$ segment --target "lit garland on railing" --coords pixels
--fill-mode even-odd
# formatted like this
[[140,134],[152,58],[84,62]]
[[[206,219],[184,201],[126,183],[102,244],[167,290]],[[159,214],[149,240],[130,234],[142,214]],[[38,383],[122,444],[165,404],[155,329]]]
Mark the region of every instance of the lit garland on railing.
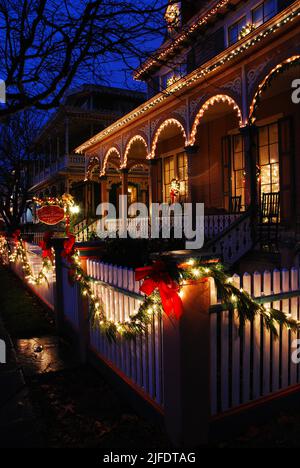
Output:
[[[237,311],[240,323],[241,329],[247,321],[251,321],[257,316],[261,317],[266,328],[276,337],[278,336],[277,325],[283,326],[294,331],[298,331],[300,327],[300,322],[292,319],[291,315],[256,302],[250,295],[241,288],[236,287],[233,279],[225,273],[223,265],[218,262],[202,262],[196,259],[191,259],[185,263],[177,264],[158,261],[151,266],[142,268],[136,270],[136,281],[144,280],[140,290],[146,297],[141,296],[142,303],[138,311],[129,316],[129,320],[121,321],[114,321],[107,318],[102,300],[93,292],[93,284],[101,283],[101,285],[111,289],[118,289],[90,277],[82,268],[79,252],[75,248],[75,236],[69,232],[62,255],[66,259],[70,280],[79,284],[81,294],[89,299],[90,315],[91,324],[105,334],[110,341],[114,341],[119,336],[129,339],[144,333],[154,316],[161,317],[164,313],[170,317],[180,318],[183,310],[181,299],[185,287],[191,281],[201,281],[213,278],[224,309]],[[46,275],[54,267],[50,257],[43,258],[43,267],[36,276],[32,271],[23,241],[20,236],[15,236],[14,240],[15,246],[9,257],[10,263],[20,259],[28,283],[39,285],[48,280]],[[9,249],[7,238],[0,236],[0,256],[3,257]],[[123,290],[123,294],[133,294]]]
[[10,247],[8,243],[7,239],[5,236],[1,235],[0,238],[0,264],[5,265],[9,264]]
[[[179,285],[179,295],[181,295],[183,289],[189,280],[196,281],[213,278],[217,289],[218,296],[221,300],[224,309],[233,310],[237,310],[239,319],[241,330],[245,323],[251,321],[257,316],[261,316],[266,329],[272,332],[275,337],[278,337],[278,331],[276,325],[283,326],[297,332],[300,328],[300,322],[293,319],[291,315],[256,302],[248,293],[241,288],[236,287],[233,279],[225,273],[223,265],[217,262],[205,263],[195,259],[191,259],[186,263],[180,264],[176,267],[172,266],[169,271],[173,281]],[[155,296],[150,295],[140,309],[140,311],[146,311],[151,309],[155,304],[157,308],[157,294],[155,291]]]
[[29,262],[28,257],[27,251],[24,245],[24,241],[20,237],[15,241],[15,245],[13,250],[9,256],[9,262],[14,263],[18,260],[20,260],[22,267],[23,272],[24,270],[25,277],[29,284],[40,285],[44,282],[49,284],[48,280],[47,275],[53,269],[54,263],[52,250],[52,258],[44,257],[42,261],[42,267],[40,271],[35,275]]
[[[136,280],[145,279],[140,291],[146,295],[137,313],[131,315],[127,321],[114,321],[107,318],[102,301],[93,292],[92,284],[98,283],[111,289],[116,289],[112,286],[107,286],[102,282],[90,278],[83,270],[80,264],[79,254],[75,251],[70,267],[74,281],[79,282],[82,294],[88,297],[90,302],[90,319],[93,326],[98,327],[110,340],[114,341],[118,335],[130,339],[140,334],[144,333],[154,316],[160,317],[165,314],[178,320],[182,313],[181,297],[189,281],[201,281],[213,278],[224,309],[238,312],[241,330],[246,322],[250,322],[257,316],[261,317],[267,330],[273,333],[274,337],[278,337],[277,325],[283,326],[294,331],[298,331],[300,327],[300,322],[292,319],[291,315],[258,303],[246,292],[241,288],[235,287],[233,279],[225,273],[223,265],[216,262],[204,263],[196,259],[192,259],[186,263],[177,265],[164,263],[160,261],[154,263],[153,267],[140,268],[136,272]],[[129,291],[123,293],[130,295]]]
[[155,97],[142,106],[102,131],[77,148],[75,153],[80,153],[86,151],[89,147],[98,143],[111,134],[152,109],[166,100],[172,95],[177,93],[180,91],[193,85],[201,79],[206,77],[211,73],[215,71],[226,63],[236,59],[240,55],[263,40],[263,39],[276,32],[282,27],[291,22],[300,15],[300,9],[298,8],[286,15],[280,20],[274,21],[272,25],[259,32],[255,30],[250,34],[255,36],[248,39],[244,44],[239,44],[234,48],[228,52],[225,51],[220,59],[204,68],[202,67],[198,70],[190,74],[190,76],[184,78],[170,88],[167,93],[160,94]]
[[80,258],[78,251],[74,250],[69,262],[69,275],[71,280],[79,284],[81,294],[89,299],[89,312],[91,325],[99,330],[106,335],[109,341],[115,341],[118,335],[127,339],[131,339],[145,332],[146,328],[151,322],[154,313],[159,313],[160,309],[160,301],[158,295],[157,295],[151,299],[151,309],[146,310],[141,308],[138,312],[131,315],[128,320],[122,321],[115,321],[108,319],[105,313],[104,307],[102,299],[95,295],[92,284],[97,284],[98,282],[87,275],[82,268]]

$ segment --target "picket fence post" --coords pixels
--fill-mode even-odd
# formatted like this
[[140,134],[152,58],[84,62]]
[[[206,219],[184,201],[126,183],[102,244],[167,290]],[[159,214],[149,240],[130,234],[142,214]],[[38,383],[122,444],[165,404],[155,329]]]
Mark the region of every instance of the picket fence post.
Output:
[[210,282],[206,280],[194,282],[187,282],[182,290],[183,314],[180,320],[168,317],[164,313],[163,342],[163,354],[164,374],[163,378],[165,426],[172,443],[176,446],[191,447],[207,443],[209,438],[210,405],[210,316],[209,312],[210,302]]
[[63,272],[63,259],[61,255],[64,248],[64,243],[65,239],[61,238],[53,238],[52,241],[52,245],[54,249],[55,253],[55,274],[56,278],[54,290],[54,311],[56,328],[59,333],[63,331],[64,327],[64,301]]

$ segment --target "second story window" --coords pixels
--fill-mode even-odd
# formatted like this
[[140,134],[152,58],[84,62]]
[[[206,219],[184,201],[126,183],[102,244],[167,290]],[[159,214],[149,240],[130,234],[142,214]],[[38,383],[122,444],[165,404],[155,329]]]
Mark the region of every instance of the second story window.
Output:
[[266,22],[276,14],[277,10],[277,1],[275,0],[267,0],[263,2],[257,7],[252,11],[252,22],[255,27],[259,27],[261,25]]
[[186,75],[187,71],[187,67],[185,63],[180,65],[176,66],[173,70],[166,74],[161,77],[161,90],[163,90],[167,88]]
[[245,16],[231,26],[229,28],[228,32],[229,46],[233,45],[234,43],[238,42],[242,29],[246,26],[247,22],[246,16]]

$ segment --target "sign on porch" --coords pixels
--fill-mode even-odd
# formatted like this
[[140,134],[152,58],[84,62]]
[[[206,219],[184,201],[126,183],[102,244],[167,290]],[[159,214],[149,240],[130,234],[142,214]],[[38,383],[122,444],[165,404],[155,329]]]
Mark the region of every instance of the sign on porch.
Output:
[[65,213],[64,209],[57,205],[47,205],[49,206],[44,206],[38,209],[37,210],[37,214],[39,221],[45,224],[50,225],[55,225],[63,221],[65,217]]

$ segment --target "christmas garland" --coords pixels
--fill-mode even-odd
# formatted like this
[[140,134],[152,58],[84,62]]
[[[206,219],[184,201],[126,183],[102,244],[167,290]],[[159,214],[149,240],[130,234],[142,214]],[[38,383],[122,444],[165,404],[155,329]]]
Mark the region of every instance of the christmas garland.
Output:
[[[132,339],[146,331],[154,316],[160,317],[164,314],[171,318],[180,319],[183,312],[183,307],[181,296],[184,287],[190,281],[201,281],[213,278],[221,301],[225,310],[237,311],[241,330],[242,330],[246,322],[252,322],[255,317],[260,316],[266,328],[273,333],[274,337],[278,337],[277,324],[297,332],[300,327],[300,322],[293,319],[283,312],[256,302],[247,292],[235,285],[233,279],[225,273],[223,265],[216,261],[204,262],[196,259],[192,259],[185,263],[177,264],[170,261],[155,261],[152,265],[137,269],[135,273],[136,281],[142,281],[140,292],[145,295],[137,313],[130,315],[128,320],[122,321],[114,321],[107,318],[102,300],[93,292],[93,283],[98,283],[82,269],[79,252],[75,248],[75,236],[67,229],[68,238],[64,243],[64,249],[61,256],[66,260],[70,281],[79,284],[81,294],[89,299],[90,317],[91,324],[105,334],[110,342],[116,340],[117,336],[122,336],[127,339]],[[15,248],[8,258],[13,263],[20,257],[27,280],[32,283],[39,284],[47,280],[46,273],[53,267],[52,250],[49,246],[50,237],[44,239],[43,252],[43,266],[38,275],[34,275],[28,260],[25,247],[18,231],[14,236]],[[0,255],[3,256],[5,248],[9,247],[7,240],[1,236],[0,243]]]
[[[142,308],[135,314],[131,315],[128,320],[115,322],[107,318],[104,308],[103,300],[94,294],[92,283],[98,283],[90,277],[82,268],[79,253],[74,247],[75,241],[71,248],[71,244],[73,243],[72,234],[69,234],[69,238],[65,243],[65,253],[67,247],[68,253],[66,254],[63,253],[68,263],[69,273],[69,277],[72,282],[79,284],[81,294],[89,299],[89,316],[90,322],[93,328],[97,328],[104,333],[110,342],[115,341],[118,335],[127,339],[131,339],[145,332],[146,328],[151,322],[153,313],[159,313],[160,307],[160,302],[158,294],[151,298],[153,312],[150,314],[148,309]],[[147,298],[145,302],[149,300]]]
[[[203,263],[203,261],[192,259],[190,261],[178,265],[174,264],[169,264],[159,261],[155,262],[153,266],[147,271],[144,269],[139,269],[137,279],[140,279],[140,273],[144,270],[144,276],[145,280],[140,289],[148,295],[147,299],[141,307],[139,311],[144,311],[157,305],[157,294],[153,295],[152,290],[156,291],[160,290],[161,308],[168,316],[173,315],[179,318],[182,312],[182,307],[179,302],[182,289],[187,281],[197,281],[212,278],[215,282],[218,295],[225,309],[233,311],[236,310],[238,314],[240,326],[240,330],[242,330],[246,322],[251,322],[257,316],[261,317],[266,328],[273,333],[274,337],[278,337],[278,331],[276,325],[282,326],[294,331],[298,331],[300,327],[300,322],[293,319],[287,314],[283,312],[256,302],[248,293],[241,288],[235,286],[233,279],[225,273],[223,264],[216,262]],[[163,283],[169,287],[169,297],[164,297],[161,289]],[[178,295],[176,300],[174,294]]]
[[[28,257],[27,251],[25,247],[24,242],[21,237],[21,233],[18,229],[13,235],[14,249],[9,255],[9,263],[15,263],[19,258],[21,261],[23,270],[26,278],[29,284],[41,285],[44,281],[49,285],[47,274],[53,268],[54,262],[54,253],[52,248],[48,244],[52,236],[51,234],[47,233],[41,243],[42,251],[42,267],[40,271],[35,275],[29,262]],[[9,249],[9,244],[6,239],[6,244]]]

